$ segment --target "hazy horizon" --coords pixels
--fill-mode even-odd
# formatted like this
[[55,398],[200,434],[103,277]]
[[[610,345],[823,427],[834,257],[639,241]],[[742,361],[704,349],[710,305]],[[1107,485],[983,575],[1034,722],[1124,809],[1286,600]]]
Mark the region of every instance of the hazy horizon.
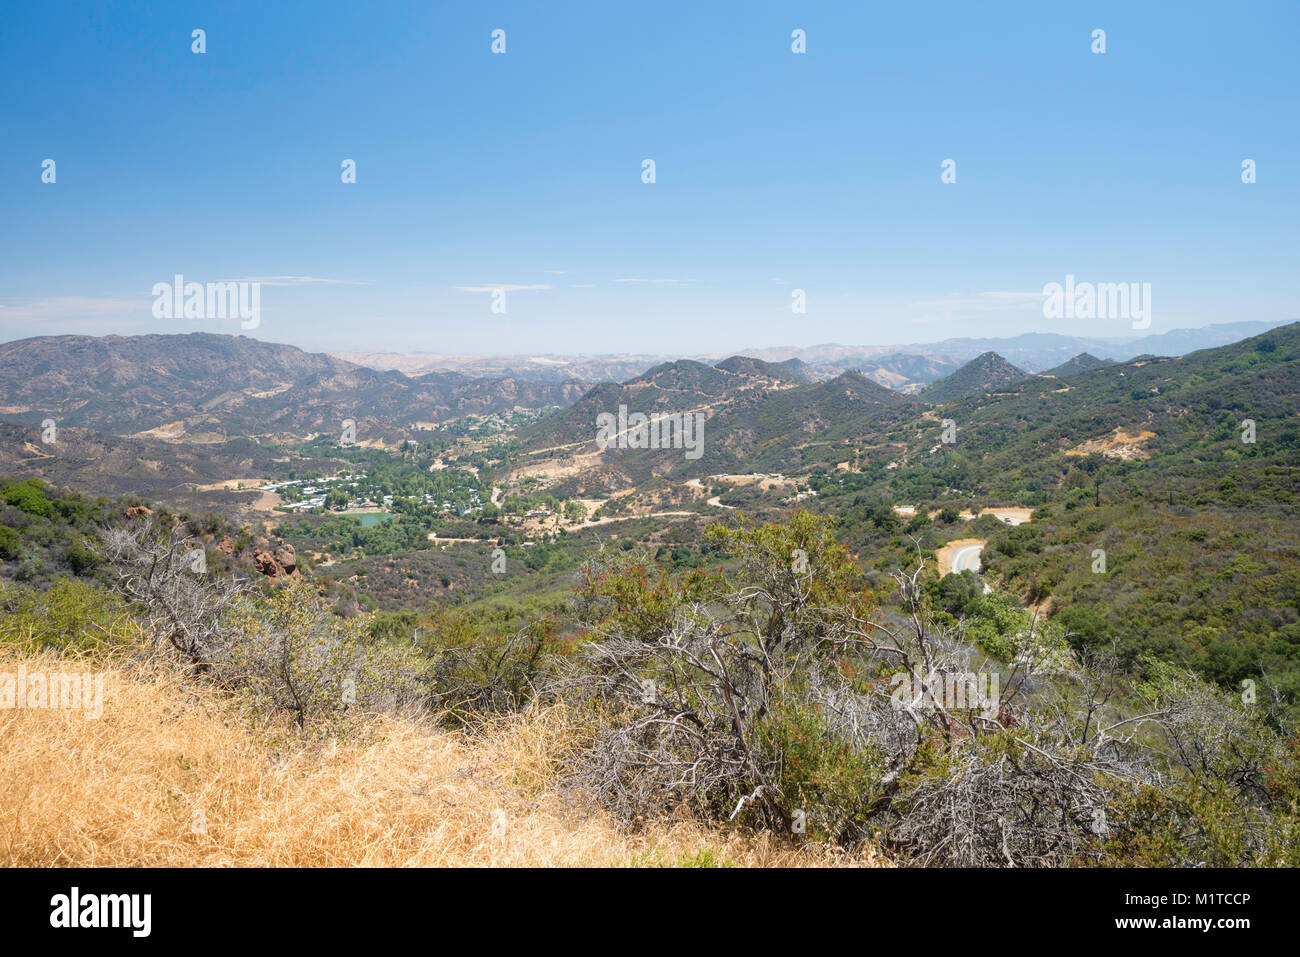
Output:
[[[905,342],[817,342],[805,344],[783,343],[761,346],[752,344],[696,352],[674,351],[522,351],[503,349],[493,351],[356,348],[314,348],[302,342],[285,341],[240,330],[188,329],[171,329],[157,332],[127,333],[103,333],[93,337],[144,335],[182,335],[192,332],[210,332],[214,334],[243,336],[270,344],[291,346],[309,352],[345,356],[405,356],[435,358],[491,359],[526,358],[607,359],[666,358],[716,360],[738,355],[752,355],[765,352],[814,353],[820,350],[868,350],[881,356],[900,353],[904,350],[930,348],[961,341],[1012,340],[1028,335],[1053,335],[1036,330],[1014,334],[985,336],[971,335]],[[1274,327],[1300,321],[1300,317],[1275,320],[1243,320],[1233,323],[1209,323],[1198,326],[1179,327],[1155,333],[1138,332],[1125,336],[1095,336],[1078,333],[1056,333],[1074,338],[1119,346],[1171,332],[1191,332],[1212,327],[1258,325]],[[42,332],[37,336],[0,337],[0,345],[30,338],[91,335],[79,332]],[[1242,331],[1239,339],[1255,333]]]

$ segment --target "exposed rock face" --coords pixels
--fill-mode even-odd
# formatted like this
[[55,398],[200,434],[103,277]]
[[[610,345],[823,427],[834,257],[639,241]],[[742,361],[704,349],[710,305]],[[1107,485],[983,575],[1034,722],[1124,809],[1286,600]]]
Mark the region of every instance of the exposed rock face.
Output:
[[274,553],[274,557],[277,563],[286,574],[292,574],[296,573],[296,552],[292,545],[281,540],[277,540],[277,546]]
[[294,546],[278,538],[273,541],[259,538],[254,544],[253,563],[260,573],[277,580],[298,574],[296,564],[296,554]]
[[222,537],[216,546],[217,550],[225,555],[230,556],[234,554],[235,549],[233,540],[228,535]]
[[125,518],[132,519],[148,516],[152,514],[152,510],[145,506],[130,506],[125,511]]

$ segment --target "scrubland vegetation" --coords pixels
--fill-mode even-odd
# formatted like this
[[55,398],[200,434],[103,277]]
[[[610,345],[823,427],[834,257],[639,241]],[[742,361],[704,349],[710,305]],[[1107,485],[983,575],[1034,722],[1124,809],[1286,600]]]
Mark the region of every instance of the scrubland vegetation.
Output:
[[[402,615],[341,615],[324,584],[301,575],[275,585],[223,569],[193,573],[197,528],[177,517],[110,515],[90,545],[95,570],[40,591],[18,582],[4,586],[3,668],[105,671],[104,716],[44,709],[3,711],[8,817],[0,850],[14,864],[864,864],[1015,866],[1120,865],[1295,865],[1300,827],[1300,753],[1280,692],[1263,684],[1249,697],[1227,691],[1184,667],[1151,658],[1137,674],[1111,649],[1080,644],[1060,620],[1044,622],[1005,595],[985,595],[959,575],[939,580],[919,561],[873,583],[823,518],[801,511],[782,523],[713,525],[706,538],[723,559],[716,567],[675,572],[636,549],[597,552],[564,614],[531,618],[467,616],[451,608],[424,617],[413,641]],[[968,683],[971,674],[997,675],[993,698]]]

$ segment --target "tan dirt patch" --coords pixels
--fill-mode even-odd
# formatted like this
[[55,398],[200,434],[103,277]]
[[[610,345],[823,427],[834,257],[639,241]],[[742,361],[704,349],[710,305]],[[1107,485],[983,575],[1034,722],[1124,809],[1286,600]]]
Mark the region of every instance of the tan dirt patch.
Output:
[[223,480],[209,484],[196,486],[198,491],[237,490],[240,484],[244,485],[244,490],[250,490],[268,483],[269,479],[257,478],[240,478]]
[[1119,460],[1145,459],[1150,457],[1150,453],[1138,447],[1142,443],[1156,436],[1154,432],[1142,429],[1137,435],[1130,435],[1121,428],[1117,428],[1110,436],[1086,441],[1064,453],[1070,456],[1082,456],[1090,454],[1100,454],[1104,457]]

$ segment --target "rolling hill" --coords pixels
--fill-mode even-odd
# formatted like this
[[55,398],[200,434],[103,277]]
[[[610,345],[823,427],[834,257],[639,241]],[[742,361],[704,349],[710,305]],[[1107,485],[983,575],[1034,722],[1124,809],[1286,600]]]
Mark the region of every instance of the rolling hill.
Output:
[[[639,484],[654,476],[678,480],[753,468],[769,471],[799,470],[817,462],[833,462],[853,457],[850,446],[869,435],[921,413],[922,405],[852,370],[816,384],[798,384],[784,368],[737,356],[712,367],[686,360],[665,364],[623,384],[599,384],[571,407],[549,415],[521,432],[520,438],[527,453],[525,472],[549,461],[555,466],[549,472],[572,477],[562,489],[599,487],[616,488]],[[597,416],[617,413],[621,407],[648,415],[693,414],[704,415],[702,455],[688,459],[680,449],[597,448]]]
[[1072,375],[1077,373],[1105,367],[1114,364],[1114,360],[1104,359],[1099,359],[1085,352],[1074,357],[1068,361],[1043,373],[1043,375],[1061,377]]
[[941,404],[967,396],[997,392],[1029,375],[994,352],[986,352],[967,363],[950,375],[936,381],[921,391],[918,397],[932,404]]
[[509,378],[475,378],[459,374],[432,373],[412,378],[395,371],[381,372],[293,347],[242,337],[196,333],[129,337],[43,337],[0,344],[0,416],[35,428],[47,416],[64,426],[169,442],[218,443],[243,436],[272,441],[297,441],[318,433],[333,434],[348,417],[357,423],[358,440],[399,440],[418,423],[440,422],[466,415],[563,405],[578,399],[585,387],[581,382],[546,383]]
[[[938,425],[922,423],[908,450],[912,468],[897,482],[910,484],[912,495],[934,494],[951,485],[987,495],[1017,495],[1030,498],[1057,487],[1071,471],[1085,464],[1107,463],[1127,482],[1169,501],[1247,500],[1253,496],[1261,507],[1296,499],[1295,469],[1300,469],[1300,322],[1236,343],[1175,358],[1141,358],[1074,374],[1066,381],[1034,375],[1004,386],[999,393],[969,396],[952,402],[945,410],[959,426],[958,442],[936,448]],[[1247,419],[1254,424],[1255,442],[1243,442]],[[1240,469],[1233,464],[1256,459],[1257,468]]]

